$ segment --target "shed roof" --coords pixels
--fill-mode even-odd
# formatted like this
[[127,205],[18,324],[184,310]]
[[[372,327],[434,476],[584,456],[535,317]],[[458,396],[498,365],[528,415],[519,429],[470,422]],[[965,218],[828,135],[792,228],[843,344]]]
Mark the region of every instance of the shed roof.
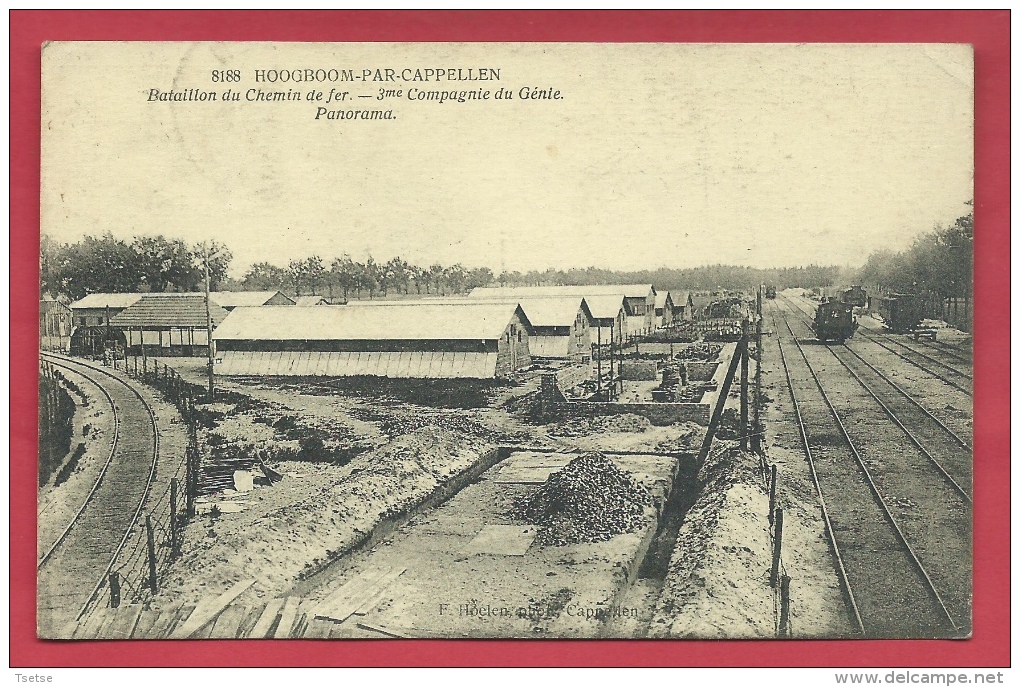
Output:
[[501,337],[516,311],[528,331],[533,330],[530,321],[517,304],[509,302],[464,304],[395,301],[388,307],[333,306],[304,308],[268,306],[253,308],[236,308],[214,332],[214,339],[258,340],[495,340]]
[[520,305],[531,325],[537,327],[570,326],[574,324],[579,310],[583,310],[590,323],[594,317],[584,297],[576,296],[559,296],[520,298],[508,296],[483,299],[479,298],[452,297],[415,300],[396,300],[352,301],[349,305],[359,307],[386,306],[405,306],[415,304],[429,305],[439,303],[453,305],[499,304],[516,303]]
[[225,308],[260,306],[264,305],[270,300],[279,295],[294,303],[294,300],[286,296],[278,291],[215,291],[210,293],[210,297],[213,302]]
[[578,295],[585,297],[599,295],[619,295],[629,298],[643,298],[655,292],[652,284],[625,284],[623,285],[576,285],[525,287],[477,287],[471,291],[470,298],[488,298],[510,296],[518,297]]
[[[141,295],[137,302],[129,306],[110,319],[110,326],[117,327],[203,327],[207,324],[205,298],[203,294],[151,293]],[[209,310],[214,327],[227,317],[227,311],[212,301]]]
[[74,302],[70,306],[71,309],[99,309],[108,307],[113,308],[125,308],[134,304],[142,297],[143,293],[92,293]]

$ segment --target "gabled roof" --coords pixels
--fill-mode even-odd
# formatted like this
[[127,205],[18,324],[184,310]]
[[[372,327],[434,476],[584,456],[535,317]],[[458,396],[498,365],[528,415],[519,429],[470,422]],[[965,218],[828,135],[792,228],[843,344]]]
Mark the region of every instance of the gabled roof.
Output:
[[524,312],[515,302],[460,304],[413,301],[394,301],[387,307],[332,306],[307,308],[267,306],[252,308],[235,308],[214,332],[214,339],[253,340],[494,340],[500,338],[516,311],[529,333],[534,329]]
[[539,297],[550,296],[579,295],[584,297],[598,295],[614,295],[618,294],[628,298],[645,298],[654,292],[653,284],[626,284],[624,285],[577,285],[526,287],[478,287],[472,290],[469,297],[474,298],[489,298],[510,296],[517,297]]
[[[207,322],[205,298],[204,294],[150,293],[141,295],[137,302],[129,306],[109,320],[112,327],[205,327]],[[227,311],[214,302],[210,302],[210,313],[214,327],[227,317]]]
[[50,299],[42,299],[40,302],[40,314],[46,314],[54,312],[58,312],[63,314],[70,313],[69,307],[58,301]]
[[326,304],[326,300],[324,296],[311,295],[309,296],[298,296],[292,299],[297,307],[306,307]]
[[665,307],[667,300],[671,303],[675,302],[671,299],[671,293],[668,291],[656,291],[655,308],[660,309]]
[[143,293],[94,293],[86,296],[70,305],[70,309],[102,309],[107,307],[114,308],[125,308],[134,304],[142,297]]
[[585,298],[590,310],[595,318],[600,319],[611,319],[616,318],[624,307],[624,297],[621,295],[594,295]]
[[279,291],[241,291],[237,292],[225,291],[215,291],[210,293],[210,297],[213,302],[225,308],[260,306],[264,305],[270,300],[279,295],[294,303],[293,299],[286,296]]
[[674,305],[678,307],[684,307],[688,305],[693,305],[692,296],[691,291],[671,291]]

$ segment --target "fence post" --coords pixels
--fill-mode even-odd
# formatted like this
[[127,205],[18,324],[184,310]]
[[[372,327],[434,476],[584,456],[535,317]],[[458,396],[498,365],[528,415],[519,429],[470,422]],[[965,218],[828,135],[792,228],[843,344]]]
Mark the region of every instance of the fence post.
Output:
[[770,524],[773,524],[774,520],[776,501],[777,484],[778,476],[776,464],[771,464],[771,474],[769,492],[769,510],[768,517]]
[[748,405],[749,361],[749,338],[748,334],[749,328],[748,318],[744,317],[741,323],[741,336],[743,343],[741,351],[740,414],[740,451],[746,451],[748,447]]
[[110,606],[115,609],[119,607],[121,600],[121,589],[119,573],[115,571],[111,571],[109,575],[110,597]]
[[187,516],[192,519],[195,515],[195,498],[197,487],[197,469],[195,457],[197,453],[197,449],[190,444],[187,449],[187,469],[186,504]]
[[150,589],[153,594],[157,594],[156,556],[153,531],[151,520],[151,515],[147,513],[145,523],[146,531],[148,554],[149,584]]
[[782,575],[780,582],[780,600],[781,604],[780,609],[779,636],[784,637],[790,636],[789,614],[790,612],[790,589],[789,587],[791,578],[787,575]]
[[177,504],[178,484],[178,478],[174,477],[171,481],[170,490],[170,514],[171,556],[175,558],[179,553],[179,547],[180,539],[178,529]]
[[782,545],[783,523],[783,508],[775,508],[775,530],[773,552],[773,557],[770,581],[771,585],[774,589],[779,581]]

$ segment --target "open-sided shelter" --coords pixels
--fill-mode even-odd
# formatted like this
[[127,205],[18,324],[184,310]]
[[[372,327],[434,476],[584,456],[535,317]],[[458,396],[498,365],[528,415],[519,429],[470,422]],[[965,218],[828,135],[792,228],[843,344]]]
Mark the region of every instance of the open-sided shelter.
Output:
[[[138,352],[142,346],[152,355],[174,355],[189,356],[206,354],[208,345],[206,300],[204,294],[196,293],[143,293],[138,300],[110,319],[110,327],[123,332],[128,350]],[[227,318],[227,311],[214,302],[210,302],[208,314],[214,327]]]

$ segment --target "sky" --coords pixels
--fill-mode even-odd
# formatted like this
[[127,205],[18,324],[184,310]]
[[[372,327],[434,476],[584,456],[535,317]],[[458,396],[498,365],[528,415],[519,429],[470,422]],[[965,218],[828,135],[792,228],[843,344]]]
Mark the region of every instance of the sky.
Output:
[[[161,234],[194,242],[215,239],[231,247],[236,276],[255,261],[282,263],[312,255],[390,258],[517,270],[595,266],[628,271],[720,263],[768,267],[820,264],[860,265],[874,249],[906,249],[918,235],[967,213],[973,187],[973,66],[969,45],[448,44],[53,43],[43,51],[42,232],[62,242],[107,232],[121,238]],[[258,70],[306,68],[407,72],[432,68],[499,69],[499,81],[256,82]],[[490,99],[460,103],[410,99],[413,87],[422,91],[489,90]],[[394,120],[316,120],[320,107],[326,110],[392,110]],[[151,101],[152,90],[186,94],[189,88],[218,94],[217,102]],[[247,101],[247,93],[258,89],[299,94],[298,101]],[[349,92],[341,104],[307,101],[309,90]],[[524,87],[561,94],[559,99],[520,99]],[[214,81],[215,74],[235,70],[240,82]],[[221,101],[228,86],[242,95],[239,102]],[[515,94],[512,100],[492,98],[500,88]],[[401,92],[380,102],[379,88]]]

